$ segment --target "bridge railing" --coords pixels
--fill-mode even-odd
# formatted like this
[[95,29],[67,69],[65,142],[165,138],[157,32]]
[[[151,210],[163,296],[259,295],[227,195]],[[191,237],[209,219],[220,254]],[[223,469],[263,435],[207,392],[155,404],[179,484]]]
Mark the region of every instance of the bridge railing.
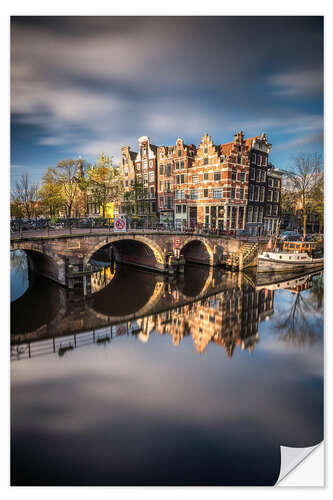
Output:
[[[78,233],[113,232],[114,226],[112,218],[91,218],[85,217],[83,218],[68,218],[46,219],[22,219],[11,221],[10,232],[11,238],[15,238],[35,236],[69,235]],[[253,241],[265,240],[270,234],[267,232],[262,232],[260,236],[254,236],[243,230],[237,230],[233,229],[223,230],[210,225],[192,224],[179,226],[172,223],[166,224],[158,223],[147,220],[145,221],[132,221],[127,222],[127,231],[144,232],[181,233],[193,235],[198,234],[211,237],[215,236],[228,238],[245,239]]]

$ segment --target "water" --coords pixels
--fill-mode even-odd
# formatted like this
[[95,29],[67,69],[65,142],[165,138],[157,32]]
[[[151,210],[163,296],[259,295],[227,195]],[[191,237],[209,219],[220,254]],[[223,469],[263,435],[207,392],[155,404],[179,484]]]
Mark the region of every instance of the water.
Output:
[[12,333],[11,395],[12,455],[11,480],[13,485],[273,485],[278,478],[280,467],[280,445],[299,447],[313,446],[323,440],[323,275],[307,276],[298,281],[266,286],[255,283],[255,277],[197,266],[186,266],[185,278],[170,280],[154,274],[120,266],[115,270],[104,269],[94,277],[95,294],[86,299],[31,274],[29,288],[21,278],[27,271],[13,262]]

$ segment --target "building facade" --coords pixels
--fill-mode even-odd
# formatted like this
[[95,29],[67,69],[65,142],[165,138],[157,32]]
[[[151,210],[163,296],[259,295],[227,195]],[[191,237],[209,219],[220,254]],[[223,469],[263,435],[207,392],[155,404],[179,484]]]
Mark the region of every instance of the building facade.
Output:
[[139,137],[139,150],[135,160],[135,178],[137,182],[143,186],[142,194],[140,191],[141,205],[140,203],[139,215],[140,215],[148,219],[157,215],[157,146],[151,145],[149,137],[145,136]]
[[188,207],[188,224],[192,226],[207,227],[223,230],[231,230],[244,229],[246,218],[246,209],[248,193],[248,184],[249,168],[247,148],[242,131],[234,135],[234,142],[215,146],[208,134],[204,135],[198,149],[194,160],[188,185],[189,194]]
[[281,173],[269,163],[269,154],[271,146],[265,133],[245,140],[241,130],[234,135],[233,142],[215,145],[210,137],[206,132],[197,148],[194,144],[186,145],[182,139],[178,138],[174,146],[155,146],[150,143],[150,139],[146,136],[139,137],[139,153],[131,152],[128,146],[122,148],[121,174],[124,180],[124,191],[130,190],[134,183],[143,184],[142,208],[138,215],[154,215],[157,221],[166,225],[173,225],[180,229],[184,227],[209,228],[215,230],[236,231],[245,230],[254,235],[260,234],[265,230],[274,232],[280,212]]

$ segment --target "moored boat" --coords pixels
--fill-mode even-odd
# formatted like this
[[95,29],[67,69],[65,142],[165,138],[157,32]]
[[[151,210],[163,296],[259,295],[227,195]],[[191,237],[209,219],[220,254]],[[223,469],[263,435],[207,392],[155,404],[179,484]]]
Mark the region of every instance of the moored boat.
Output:
[[295,252],[290,253],[282,251],[275,252],[265,251],[258,255],[258,263],[257,272],[286,272],[322,268],[324,265],[324,257],[313,257],[304,252],[297,253]]

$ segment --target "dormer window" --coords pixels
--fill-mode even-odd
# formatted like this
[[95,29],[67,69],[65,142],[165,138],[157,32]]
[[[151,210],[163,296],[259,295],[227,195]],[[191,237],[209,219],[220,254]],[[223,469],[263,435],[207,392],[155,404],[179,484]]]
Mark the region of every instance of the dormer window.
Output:
[[207,154],[208,153],[208,149],[206,146],[204,149],[204,154]]
[[178,157],[181,157],[182,156],[182,152],[179,148],[178,150]]

